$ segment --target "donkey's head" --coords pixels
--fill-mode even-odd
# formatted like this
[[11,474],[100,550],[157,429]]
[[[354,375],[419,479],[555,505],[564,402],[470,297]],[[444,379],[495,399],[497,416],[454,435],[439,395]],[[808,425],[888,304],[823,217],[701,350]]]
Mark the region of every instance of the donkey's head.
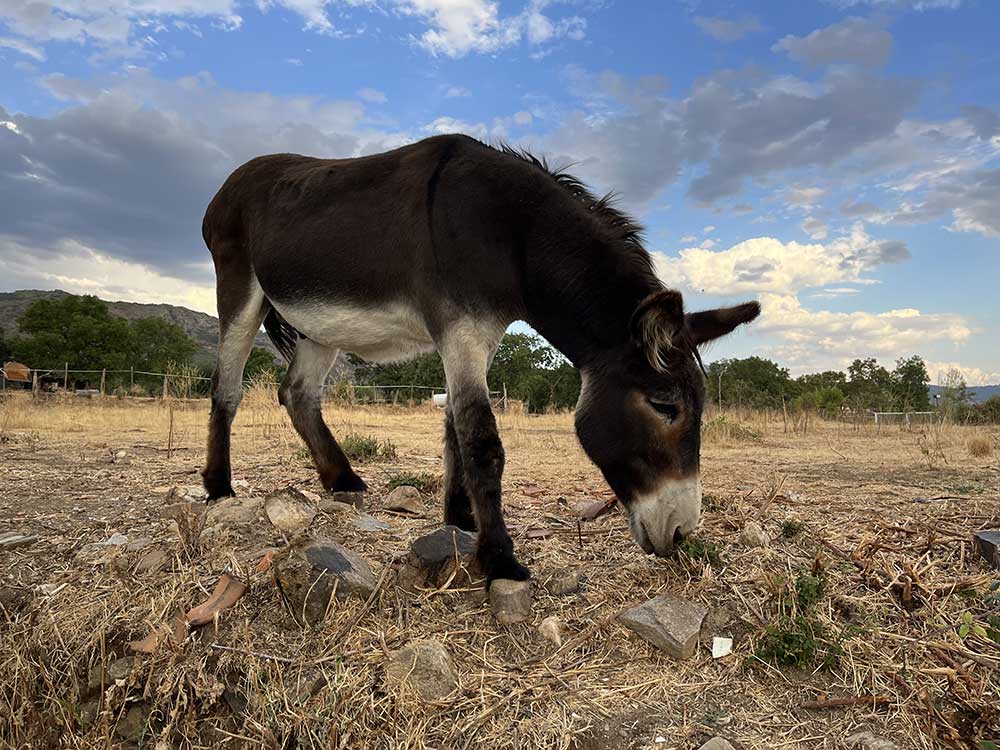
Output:
[[705,387],[696,346],[720,337],[758,316],[760,308],[757,302],[685,315],[681,293],[665,289],[644,299],[633,313],[627,342],[581,370],[583,385],[576,413],[576,429],[582,446],[629,512],[631,533],[646,552],[665,556],[675,543],[695,530],[701,515],[701,486],[699,473],[700,433]]

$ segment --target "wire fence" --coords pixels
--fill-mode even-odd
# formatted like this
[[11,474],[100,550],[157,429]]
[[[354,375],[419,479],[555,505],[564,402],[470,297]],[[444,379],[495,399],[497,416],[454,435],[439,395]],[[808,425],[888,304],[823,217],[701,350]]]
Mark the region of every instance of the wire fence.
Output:
[[[62,392],[84,397],[150,398],[208,398],[211,394],[211,378],[199,374],[192,368],[181,368],[173,372],[157,372],[134,369],[77,369],[67,367],[50,369],[19,367],[11,369],[6,366],[0,370],[1,390],[31,390],[36,397],[46,393]],[[344,380],[334,380],[323,384],[323,399],[349,404],[373,404],[412,405],[429,401],[436,406],[445,407],[447,399],[447,389],[443,386],[427,386],[411,384],[358,384]],[[506,410],[508,405],[507,389],[505,383],[500,390],[488,392],[494,407]],[[244,378],[244,387],[253,386],[256,381],[252,378]]]

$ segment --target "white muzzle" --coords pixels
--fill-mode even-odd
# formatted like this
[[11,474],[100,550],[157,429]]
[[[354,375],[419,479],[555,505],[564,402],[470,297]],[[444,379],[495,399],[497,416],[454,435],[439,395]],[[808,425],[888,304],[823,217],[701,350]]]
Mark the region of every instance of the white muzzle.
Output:
[[646,553],[665,556],[670,552],[675,542],[692,533],[700,522],[702,491],[699,475],[687,478],[666,480],[657,492],[638,497],[630,504],[630,532]]

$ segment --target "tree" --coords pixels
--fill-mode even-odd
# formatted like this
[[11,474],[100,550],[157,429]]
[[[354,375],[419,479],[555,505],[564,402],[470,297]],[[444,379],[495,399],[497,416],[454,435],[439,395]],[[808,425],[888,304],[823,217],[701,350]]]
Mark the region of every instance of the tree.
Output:
[[244,371],[244,376],[249,379],[259,376],[264,373],[270,373],[275,381],[279,381],[283,378],[286,368],[278,362],[271,352],[261,347],[253,347],[248,358]]
[[722,400],[723,406],[772,407],[780,407],[784,399],[790,399],[793,395],[792,382],[788,370],[767,359],[754,356],[743,359],[726,359],[715,361],[708,368],[706,399],[710,402],[719,404],[719,386],[721,377]]
[[842,371],[825,371],[820,373],[806,374],[798,377],[795,382],[803,392],[825,389],[826,388],[837,388],[842,392],[846,389],[847,383],[847,376]]
[[930,409],[928,386],[930,379],[924,360],[919,355],[914,355],[908,358],[900,358],[897,362],[892,374],[891,390],[893,395],[895,409],[902,411],[926,411]]
[[35,368],[60,368],[66,363],[70,369],[99,370],[103,368],[122,369],[128,368],[134,334],[127,320],[111,316],[104,301],[92,296],[68,296],[63,298],[37,300],[31,304],[19,320],[19,328],[23,335],[14,339],[12,346],[14,356]]
[[951,368],[944,375],[940,383],[942,387],[939,407],[943,415],[947,418],[960,421],[964,421],[969,414],[970,408],[973,398],[972,394],[968,391],[965,379],[961,371],[955,368]]
[[10,359],[12,354],[11,348],[4,335],[3,331],[0,331],[0,364]]
[[179,326],[157,317],[148,317],[133,321],[131,325],[132,333],[131,361],[136,368],[154,372],[166,372],[169,365],[184,365],[189,364],[193,355],[197,350],[197,346]]
[[891,388],[892,380],[890,373],[873,358],[855,359],[848,368],[848,381],[845,394],[847,399],[855,408],[862,409],[887,410],[891,407],[893,399]]

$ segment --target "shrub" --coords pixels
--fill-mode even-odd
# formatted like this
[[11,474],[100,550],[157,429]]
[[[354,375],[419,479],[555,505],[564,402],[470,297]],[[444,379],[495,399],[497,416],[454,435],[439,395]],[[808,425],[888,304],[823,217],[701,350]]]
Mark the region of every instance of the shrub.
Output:
[[435,494],[441,486],[441,478],[432,474],[425,472],[415,473],[404,472],[391,475],[386,488],[390,491],[400,486],[411,486],[416,488],[422,493],[429,495]]
[[391,460],[396,458],[397,454],[396,446],[390,441],[380,442],[375,436],[350,433],[339,442],[344,452],[350,460],[360,462],[379,460]]
[[743,443],[760,441],[761,433],[756,429],[723,415],[720,415],[702,423],[702,437],[705,442],[732,442]]
[[988,436],[978,435],[969,439],[967,446],[969,454],[974,457],[979,458],[983,458],[988,457],[992,454],[993,448],[991,439]]

